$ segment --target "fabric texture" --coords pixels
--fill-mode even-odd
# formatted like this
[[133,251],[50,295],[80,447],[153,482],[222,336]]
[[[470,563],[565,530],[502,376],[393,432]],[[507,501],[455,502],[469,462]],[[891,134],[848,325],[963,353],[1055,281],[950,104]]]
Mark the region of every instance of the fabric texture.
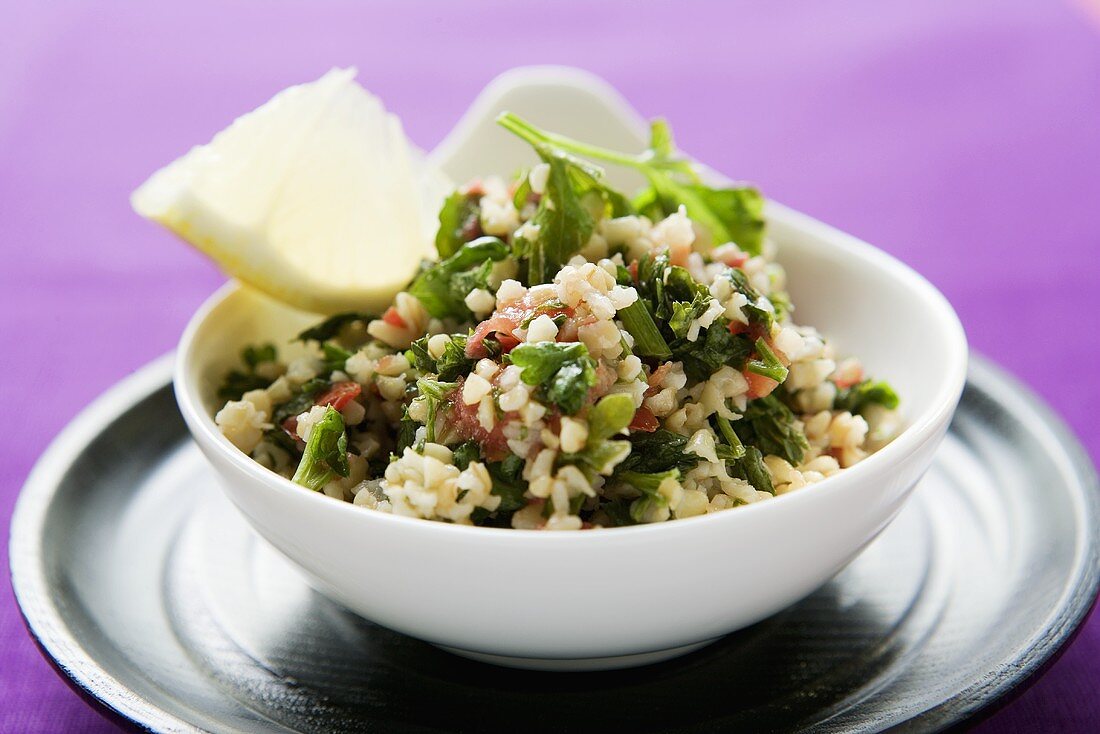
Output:
[[[223,279],[210,262],[131,212],[127,196],[148,174],[289,84],[314,79],[333,65],[358,65],[361,80],[401,116],[412,139],[427,148],[439,141],[484,83],[510,66],[557,62],[584,67],[608,79],[645,114],[668,117],[682,148],[724,173],[757,182],[768,195],[872,242],[913,266],[944,291],[962,317],[973,347],[1024,379],[1070,423],[1095,459],[1100,453],[1096,417],[1100,409],[1100,330],[1074,320],[1100,310],[1100,236],[1096,219],[1100,190],[1100,4],[1095,0],[852,2],[650,2],[561,0],[552,4],[399,2],[225,3],[201,0],[174,5],[74,2],[0,4],[0,249],[0,401],[7,417],[6,439],[0,447],[0,522],[6,527],[20,484],[51,438],[93,397],[149,360],[173,348],[190,313]],[[34,649],[6,583],[0,597],[0,732],[103,732],[116,730],[67,688]],[[980,732],[1100,731],[1100,620],[1095,618],[1042,680],[978,726]]]

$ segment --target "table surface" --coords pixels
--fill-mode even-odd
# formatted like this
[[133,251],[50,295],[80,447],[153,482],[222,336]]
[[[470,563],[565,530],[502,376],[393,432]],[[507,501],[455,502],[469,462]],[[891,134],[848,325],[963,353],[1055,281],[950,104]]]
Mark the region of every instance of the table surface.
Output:
[[[93,397],[149,360],[173,348],[188,316],[224,278],[201,256],[131,213],[127,195],[145,176],[285,86],[314,78],[333,65],[357,65],[361,80],[401,116],[412,139],[427,148],[439,141],[480,88],[496,74],[517,64],[562,63],[588,68],[615,84],[644,114],[669,118],[682,147],[726,174],[755,181],[771,196],[881,246],[926,275],[955,304],[974,347],[1024,379],[1070,423],[1095,459],[1100,456],[1096,416],[1100,408],[1100,329],[1072,325],[1076,314],[1100,311],[1100,237],[1095,226],[1100,186],[1100,2],[1002,1],[700,3],[563,0],[539,7],[504,0],[474,4],[316,2],[309,5],[199,1],[176,5],[0,2],[0,249],[0,399],[10,434],[0,449],[0,523],[6,525],[20,485],[48,441]],[[0,732],[115,731],[69,691],[41,658],[25,632],[7,583],[0,592]],[[978,732],[1100,731],[1100,619],[1094,617],[1058,662],[1033,687],[978,726]]]

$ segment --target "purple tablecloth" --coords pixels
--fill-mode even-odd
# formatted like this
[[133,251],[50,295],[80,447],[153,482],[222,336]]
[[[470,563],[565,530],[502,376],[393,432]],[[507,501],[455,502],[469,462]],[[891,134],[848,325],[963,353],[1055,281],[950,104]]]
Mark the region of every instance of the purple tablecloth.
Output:
[[[727,174],[757,181],[769,195],[882,246],[929,277],[957,307],[974,347],[1025,379],[1068,420],[1095,458],[1099,456],[1100,330],[1075,320],[1100,310],[1100,5],[1097,0],[970,3],[942,0],[901,3],[858,2],[707,3],[564,0],[537,10],[513,2],[295,5],[193,1],[177,5],[0,2],[0,395],[6,439],[0,447],[0,522],[6,524],[20,484],[46,443],[95,395],[174,345],[188,315],[223,279],[202,257],[130,212],[127,195],[146,175],[285,86],[314,78],[333,65],[358,65],[362,80],[404,118],[410,137],[427,148],[438,142],[482,85],[508,66],[560,62],[585,67],[607,78],[646,114],[667,116],[683,147]],[[7,585],[0,585],[0,730],[7,732],[113,731],[60,681],[30,643]],[[1100,620],[1094,619],[1042,681],[979,727],[981,732],[1100,731]]]

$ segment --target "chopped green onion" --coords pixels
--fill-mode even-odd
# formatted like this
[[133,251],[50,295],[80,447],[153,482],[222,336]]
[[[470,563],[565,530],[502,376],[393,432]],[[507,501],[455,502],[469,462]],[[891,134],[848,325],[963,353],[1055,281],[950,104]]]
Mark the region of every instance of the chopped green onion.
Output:
[[761,358],[747,363],[748,371],[774,380],[781,383],[785,380],[788,374],[788,370],[780,361],[775,353],[763,338],[758,338],[755,343],[756,349]]
[[619,311],[618,316],[627,330],[634,339],[634,352],[642,356],[662,359],[666,359],[671,356],[672,352],[653,319],[643,302],[639,299],[629,306]]

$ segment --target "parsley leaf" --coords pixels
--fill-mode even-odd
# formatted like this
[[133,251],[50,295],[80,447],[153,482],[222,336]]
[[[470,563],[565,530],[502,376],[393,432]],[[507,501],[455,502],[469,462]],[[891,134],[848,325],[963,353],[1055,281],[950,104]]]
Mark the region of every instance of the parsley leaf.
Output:
[[663,472],[655,473],[642,473],[631,471],[622,471],[616,475],[618,479],[641,492],[642,496],[633,502],[630,507],[630,517],[636,522],[644,522],[654,509],[668,507],[668,498],[660,492],[660,486],[669,480],[677,481],[680,477],[680,471],[674,468]]
[[419,300],[427,311],[435,318],[453,317],[462,320],[468,319],[472,314],[465,304],[465,298],[473,288],[486,288],[488,278],[493,262],[504,259],[510,252],[509,246],[496,237],[482,237],[463,245],[451,256],[439,263],[427,265],[408,287],[408,292]]
[[464,349],[469,336],[462,334],[452,334],[444,348],[444,353],[437,358],[433,358],[428,351],[427,342],[431,337],[427,335],[413,342],[406,354],[411,364],[422,373],[428,374],[435,373],[439,380],[443,382],[452,382],[462,375],[469,374],[477,360],[466,357]]
[[580,342],[563,343],[557,342],[543,342],[532,344],[522,344],[514,348],[509,354],[510,361],[522,369],[520,376],[525,384],[540,386],[540,391],[547,400],[557,405],[564,414],[571,415],[579,411],[583,405],[589,390],[596,383],[595,362],[589,355],[587,348]]
[[427,442],[435,442],[435,430],[436,416],[441,406],[445,407],[446,396],[458,386],[456,382],[443,382],[427,378],[419,378],[416,383],[417,393],[425,398],[427,404],[426,433],[425,437]]
[[728,321],[720,318],[701,334],[700,338],[693,343],[682,339],[673,344],[673,359],[683,362],[686,375],[694,382],[704,380],[724,365],[728,365],[740,370],[752,352],[751,342],[742,336],[733,336],[728,329]]
[[763,454],[756,446],[747,446],[743,457],[732,464],[732,475],[746,480],[758,491],[767,492],[774,495],[775,493],[771,478],[763,461]]
[[838,391],[833,407],[838,410],[846,410],[854,414],[859,413],[872,404],[879,404],[890,410],[897,408],[900,402],[897,394],[887,382],[866,380],[849,388]]
[[527,488],[527,483],[522,477],[522,472],[525,461],[520,457],[512,454],[500,462],[490,463],[486,466],[492,480],[492,485],[491,493],[502,498],[496,512],[511,512],[524,507],[527,503],[524,493]]
[[277,352],[275,346],[271,344],[245,346],[241,353],[241,360],[245,367],[244,371],[235,369],[228,372],[217,392],[219,399],[226,400],[240,400],[244,393],[254,390],[266,388],[272,381],[255,373],[256,367],[265,362],[274,362],[277,358]]
[[570,463],[580,466],[591,481],[596,475],[610,475],[618,464],[622,462],[630,453],[631,445],[627,440],[609,440],[629,425],[635,413],[633,398],[626,393],[614,393],[605,396],[590,409],[587,415],[589,427],[587,440],[583,450],[575,454],[567,454],[562,457],[563,463]]
[[479,210],[479,197],[455,190],[445,201],[439,215],[440,224],[435,241],[436,250],[442,260],[454,255],[472,235],[480,233]]
[[534,242],[528,242],[528,264],[527,281],[529,285],[549,282],[568,259],[586,244],[595,226],[593,216],[580,200],[584,189],[574,185],[574,180],[587,177],[590,185],[595,178],[568,158],[552,150],[537,146],[538,155],[551,167],[545,193],[531,222],[539,228]]
[[463,443],[453,450],[453,464],[461,470],[465,470],[472,461],[481,461],[481,455],[479,447],[476,441],[469,440]]
[[626,428],[632,422],[635,412],[634,399],[626,393],[613,393],[603,397],[591,408],[587,416],[588,426],[588,441],[602,441],[610,438]]
[[319,490],[336,476],[347,477],[349,473],[347,454],[347,438],[344,428],[344,422],[339,412],[329,406],[323,418],[313,426],[302,457],[292,481],[315,491]]
[[330,383],[326,380],[314,379],[303,384],[299,393],[275,408],[273,419],[275,423],[280,424],[289,418],[294,417],[309,410],[314,404],[315,395],[329,387]]
[[733,422],[732,427],[737,436],[746,447],[757,447],[766,455],[777,455],[794,465],[800,463],[808,446],[807,439],[801,429],[797,427],[795,417],[791,410],[774,395],[770,395],[749,402],[741,419]]
[[732,283],[735,289],[747,298],[748,304],[743,309],[750,323],[759,324],[764,327],[766,331],[770,333],[777,315],[758,305],[761,295],[750,283],[746,274],[743,270],[734,268],[726,271],[726,275]]
[[689,438],[663,429],[659,429],[650,433],[638,432],[630,436],[631,453],[620,465],[617,474],[623,471],[631,471],[641,473],[657,473],[674,469],[678,469],[683,472],[690,471],[701,459],[696,454],[683,452]]
[[370,321],[373,317],[369,314],[357,312],[347,312],[334,315],[314,326],[299,333],[296,339],[303,342],[310,341],[324,342],[336,338],[345,327],[358,321],[365,323]]
[[711,187],[702,183],[695,169],[690,162],[676,155],[671,133],[666,123],[657,119],[651,126],[651,140],[649,149],[639,155],[630,155],[587,144],[541,130],[511,113],[504,113],[497,119],[500,124],[539,148],[578,155],[632,168],[646,177],[650,185],[632,204],[633,209],[657,219],[676,211],[680,205],[684,205],[690,218],[709,232],[712,242],[716,244],[732,241],[753,256],[761,253],[764,235],[763,198],[758,190],[749,186]]

